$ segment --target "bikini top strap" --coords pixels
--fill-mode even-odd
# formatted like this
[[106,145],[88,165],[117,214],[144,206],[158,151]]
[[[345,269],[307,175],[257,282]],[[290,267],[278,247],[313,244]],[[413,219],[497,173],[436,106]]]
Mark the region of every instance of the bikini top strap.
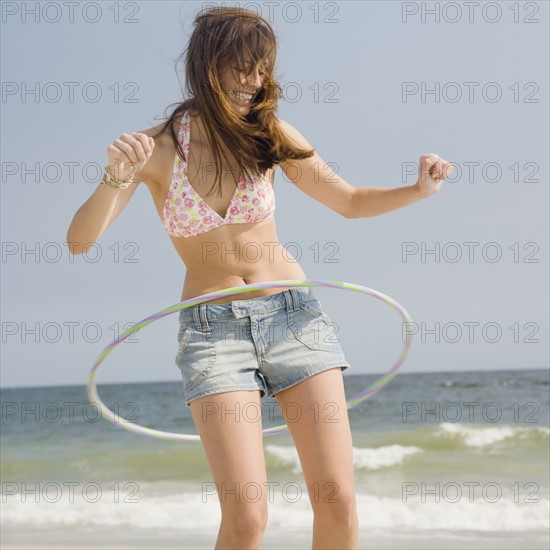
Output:
[[184,111],[183,115],[180,120],[180,125],[178,133],[178,141],[182,147],[183,149],[185,137],[185,133],[187,129],[188,119],[187,120],[188,111]]

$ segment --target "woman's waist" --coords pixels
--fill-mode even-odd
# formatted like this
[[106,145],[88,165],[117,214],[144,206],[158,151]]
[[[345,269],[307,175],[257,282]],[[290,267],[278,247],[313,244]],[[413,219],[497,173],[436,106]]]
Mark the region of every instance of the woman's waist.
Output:
[[[202,270],[213,269],[229,273],[250,272],[273,265],[293,264],[298,263],[294,255],[296,243],[292,243],[292,247],[286,248],[278,240],[260,239],[253,239],[203,240],[184,247],[179,252],[187,270],[199,272]],[[299,251],[298,258],[303,252]]]
[[[255,314],[267,314],[273,311],[290,307],[289,304],[293,304],[292,307],[299,307],[301,303],[316,300],[312,287],[291,286],[275,289],[269,289],[267,294],[256,295],[253,291],[244,293],[240,293],[225,297],[223,303],[215,300],[196,303],[193,303],[179,312],[180,323],[196,322],[205,318],[213,322],[223,321],[228,319],[232,321],[239,318]],[[211,292],[199,295],[207,297]]]
[[[200,270],[195,271],[187,270],[181,301],[229,288],[273,281],[294,280],[306,279],[306,275],[297,262],[292,264],[283,264],[279,263],[270,263],[267,268],[256,266],[256,269],[242,270],[230,273],[225,270],[208,269],[207,272]],[[252,290],[239,291],[230,295],[208,301],[207,304],[226,303],[236,299],[249,299],[283,292],[289,286],[280,286],[282,287],[263,288]]]

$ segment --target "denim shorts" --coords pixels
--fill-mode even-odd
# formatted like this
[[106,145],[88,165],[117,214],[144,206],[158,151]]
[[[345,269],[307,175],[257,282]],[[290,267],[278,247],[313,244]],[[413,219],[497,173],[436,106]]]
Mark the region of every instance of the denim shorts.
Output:
[[277,293],[220,304],[203,303],[179,310],[178,350],[175,361],[182,374],[184,397],[188,408],[190,401],[207,395],[238,390],[260,390],[262,399],[265,395],[269,397],[318,373],[339,366],[342,371],[350,367],[336,335],[338,328],[322,310],[322,305],[314,295],[312,287],[293,287]]

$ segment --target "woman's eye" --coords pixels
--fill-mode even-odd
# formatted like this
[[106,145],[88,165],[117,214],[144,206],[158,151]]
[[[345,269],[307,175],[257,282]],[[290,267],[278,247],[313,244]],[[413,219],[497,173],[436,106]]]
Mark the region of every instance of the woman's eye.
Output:
[[[233,66],[233,69],[238,73],[245,74],[248,72],[245,69],[237,66]],[[264,78],[268,74],[267,70],[260,69],[259,71],[260,75],[264,76]]]

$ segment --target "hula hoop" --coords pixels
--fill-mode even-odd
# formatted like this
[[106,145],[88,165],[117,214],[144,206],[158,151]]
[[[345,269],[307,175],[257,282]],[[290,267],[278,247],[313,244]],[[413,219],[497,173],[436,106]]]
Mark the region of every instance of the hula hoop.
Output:
[[[104,348],[92,367],[88,380],[87,391],[88,399],[93,403],[97,404],[102,413],[102,417],[125,429],[138,434],[145,435],[167,440],[184,441],[201,441],[200,435],[194,434],[186,434],[161,431],[131,423],[121,424],[118,419],[118,415],[114,414],[100,399],[97,390],[95,379],[100,365],[115,348],[135,331],[144,327],[161,318],[183,309],[221,297],[267,288],[296,287],[300,286],[325,287],[349,290],[373,296],[385,302],[397,310],[405,321],[409,323],[413,321],[406,310],[394,300],[380,292],[360,285],[332,280],[321,280],[306,279],[302,280],[289,280],[271,281],[227,288],[198,296],[173,305],[143,319],[125,331],[116,339]],[[386,373],[367,388],[346,402],[348,410],[358,405],[379,391],[394,378],[408,355],[413,338],[409,336],[396,363]],[[262,430],[262,434],[267,436],[281,433],[289,429],[287,424]]]

